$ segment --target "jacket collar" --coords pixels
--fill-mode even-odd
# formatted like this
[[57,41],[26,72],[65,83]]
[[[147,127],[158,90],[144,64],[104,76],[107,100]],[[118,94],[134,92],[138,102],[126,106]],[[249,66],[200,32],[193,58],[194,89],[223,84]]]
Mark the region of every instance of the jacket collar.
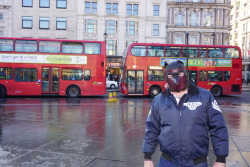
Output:
[[[188,90],[188,94],[192,96],[198,93],[199,91],[197,87],[198,86],[196,86],[190,82],[189,83]],[[162,92],[162,95],[167,96],[173,95],[171,93],[171,91],[168,87],[166,90]]]

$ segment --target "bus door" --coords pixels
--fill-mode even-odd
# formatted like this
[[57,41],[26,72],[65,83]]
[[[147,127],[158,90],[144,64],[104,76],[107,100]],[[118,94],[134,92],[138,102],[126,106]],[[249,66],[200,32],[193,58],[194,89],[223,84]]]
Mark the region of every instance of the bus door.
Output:
[[59,92],[59,68],[55,67],[43,67],[42,70],[42,94],[58,94]]
[[142,70],[128,70],[127,73],[127,80],[128,90],[128,94],[136,94],[140,95],[139,94],[143,95],[144,89],[143,90],[144,85],[144,81],[143,78],[144,74]]
[[188,73],[189,81],[195,85],[197,85],[197,71],[188,71]]

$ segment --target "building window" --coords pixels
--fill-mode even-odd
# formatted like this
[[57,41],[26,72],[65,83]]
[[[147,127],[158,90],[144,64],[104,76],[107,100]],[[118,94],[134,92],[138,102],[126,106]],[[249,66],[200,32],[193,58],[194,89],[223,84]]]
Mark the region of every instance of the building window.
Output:
[[128,17],[129,15],[133,15],[138,16],[138,4],[127,4],[127,13]]
[[160,6],[158,5],[154,5],[153,8],[153,16],[159,16],[159,14]]
[[108,34],[117,34],[117,21],[109,20],[107,20],[106,23],[106,29]]
[[63,18],[59,17],[61,18],[56,18],[56,29],[59,30],[66,30],[67,20],[66,18]]
[[57,8],[59,8],[66,9],[67,7],[67,0],[57,0],[56,4]]
[[206,13],[205,16],[205,21],[204,26],[210,27],[211,25],[212,27],[212,20],[211,22],[212,18],[212,14],[210,13]]
[[0,13],[0,20],[3,20],[3,14]]
[[198,21],[197,23],[198,17],[198,16],[196,12],[192,12],[191,15],[191,21],[190,26],[198,26]]
[[86,20],[85,21],[85,33],[96,33],[97,31],[97,20],[94,20],[88,19]]
[[210,37],[206,36],[204,38],[203,44],[206,45],[212,45],[212,41]]
[[114,55],[112,56],[116,55],[117,51],[117,41],[115,40],[108,40],[107,43],[107,55]]
[[176,37],[175,39],[175,43],[173,44],[183,44],[183,40],[182,37]]
[[159,36],[159,24],[153,24],[153,36]]
[[32,17],[30,16],[23,16],[22,19],[22,28],[25,29],[32,29]]
[[132,21],[127,21],[126,24],[126,34],[129,35],[134,35],[138,34],[137,30],[138,32],[138,22]]
[[184,26],[184,16],[182,12],[178,12],[175,19],[177,27],[178,26]]
[[126,49],[130,44],[138,42],[136,41],[126,41]]
[[106,3],[106,14],[109,15],[117,15],[118,13],[118,3]]
[[39,28],[42,29],[49,29],[50,23],[49,18],[47,17],[40,17],[39,24]]
[[189,43],[194,45],[197,44],[198,44],[197,41],[197,37],[190,37],[189,42]]
[[97,12],[97,2],[85,2],[85,13],[90,14],[96,14]]
[[50,0],[40,0],[39,2],[40,8],[49,8],[50,6]]
[[22,7],[32,7],[33,5],[33,0],[22,0]]
[[214,3],[214,0],[205,0],[205,3]]

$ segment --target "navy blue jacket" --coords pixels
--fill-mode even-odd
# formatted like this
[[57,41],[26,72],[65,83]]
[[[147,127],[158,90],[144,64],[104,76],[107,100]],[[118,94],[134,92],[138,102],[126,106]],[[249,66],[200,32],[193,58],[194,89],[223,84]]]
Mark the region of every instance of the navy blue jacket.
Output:
[[213,145],[214,153],[217,157],[217,162],[224,162],[225,158],[228,154],[228,133],[222,113],[216,101],[210,91],[190,84],[188,89],[188,93],[181,98],[178,106],[175,99],[169,89],[168,89],[155,97],[150,112],[146,121],[145,135],[143,145],[142,151],[145,155],[147,157],[154,153],[158,142],[160,145],[160,150],[177,161],[179,165],[183,166],[188,165],[186,160],[194,159],[208,155],[209,145],[209,133]]

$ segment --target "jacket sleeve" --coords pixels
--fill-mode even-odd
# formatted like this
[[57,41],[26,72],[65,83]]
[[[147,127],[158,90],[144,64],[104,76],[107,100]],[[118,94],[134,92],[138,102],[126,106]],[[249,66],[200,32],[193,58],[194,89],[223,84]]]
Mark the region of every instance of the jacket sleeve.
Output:
[[228,156],[229,150],[228,133],[226,125],[220,108],[213,96],[209,91],[209,100],[208,115],[208,119],[209,131],[211,139],[213,145],[214,153],[217,157],[216,162],[225,162],[225,157]]
[[[145,153],[146,159],[150,159],[152,154],[155,152],[156,147],[158,143],[158,137],[160,133],[160,119],[157,105],[156,100],[155,98],[154,101],[152,105],[146,121],[145,132],[145,134],[142,148],[142,152]],[[149,155],[150,153],[150,157]]]

